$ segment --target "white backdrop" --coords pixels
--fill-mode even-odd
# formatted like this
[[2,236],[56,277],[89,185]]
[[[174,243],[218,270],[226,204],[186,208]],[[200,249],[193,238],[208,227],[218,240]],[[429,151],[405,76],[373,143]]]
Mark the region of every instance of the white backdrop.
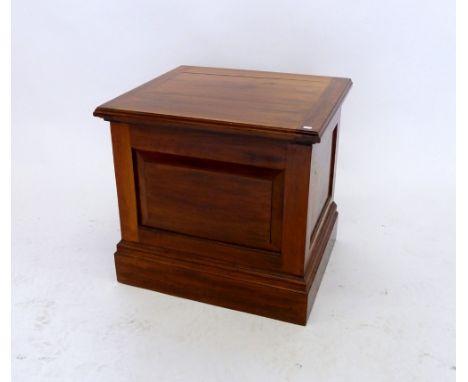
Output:
[[[440,0],[414,1],[228,1],[224,0],[164,1],[17,0],[12,3],[13,219],[13,375],[17,381],[75,380],[80,381],[239,381],[444,381],[454,379],[454,107],[455,3]],[[263,70],[350,77],[355,83],[343,106],[336,191],[340,219],[338,239],[308,326],[304,328],[120,285],[115,280],[112,255],[119,231],[108,124],[91,116],[95,106],[180,64]]]

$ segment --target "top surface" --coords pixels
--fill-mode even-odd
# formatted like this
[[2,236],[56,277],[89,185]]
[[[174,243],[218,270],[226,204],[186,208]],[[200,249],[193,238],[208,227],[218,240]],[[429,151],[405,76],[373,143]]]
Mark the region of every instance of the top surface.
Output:
[[185,66],[181,66],[100,106],[95,110],[94,115],[113,121],[134,119],[156,121],[160,119],[167,119],[183,121],[212,122],[235,127],[294,134],[321,135],[328,121],[340,105],[352,84],[350,79],[342,78],[255,71]]

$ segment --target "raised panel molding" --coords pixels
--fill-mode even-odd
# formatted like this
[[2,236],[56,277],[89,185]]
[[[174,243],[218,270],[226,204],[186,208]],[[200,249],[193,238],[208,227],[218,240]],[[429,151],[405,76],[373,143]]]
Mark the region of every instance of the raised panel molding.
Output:
[[140,225],[147,227],[200,238],[270,250],[279,250],[281,242],[283,172],[277,170],[159,153],[140,151],[134,151],[136,166]]

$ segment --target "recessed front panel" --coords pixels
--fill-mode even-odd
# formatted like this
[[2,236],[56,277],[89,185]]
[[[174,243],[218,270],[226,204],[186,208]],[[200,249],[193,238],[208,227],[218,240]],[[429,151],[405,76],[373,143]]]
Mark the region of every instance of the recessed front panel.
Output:
[[281,173],[275,170],[172,155],[135,151],[135,158],[137,170],[140,218],[140,224],[147,227],[206,239],[252,247],[268,249],[279,248],[278,209],[282,208],[277,196],[279,184],[278,180]]

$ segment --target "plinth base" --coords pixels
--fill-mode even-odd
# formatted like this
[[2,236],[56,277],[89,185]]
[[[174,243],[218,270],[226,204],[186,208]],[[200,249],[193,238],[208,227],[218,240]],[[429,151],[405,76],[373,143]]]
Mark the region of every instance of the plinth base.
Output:
[[262,272],[258,269],[238,268],[230,267],[226,264],[202,261],[192,257],[189,253],[181,253],[162,248],[151,247],[136,243],[122,241],[118,244],[115,260],[118,281],[122,283],[224,307],[306,326],[308,316],[310,312],[335,241],[337,228],[337,217],[336,204],[332,203],[324,216],[320,225],[304,277],[295,276],[279,273]]

